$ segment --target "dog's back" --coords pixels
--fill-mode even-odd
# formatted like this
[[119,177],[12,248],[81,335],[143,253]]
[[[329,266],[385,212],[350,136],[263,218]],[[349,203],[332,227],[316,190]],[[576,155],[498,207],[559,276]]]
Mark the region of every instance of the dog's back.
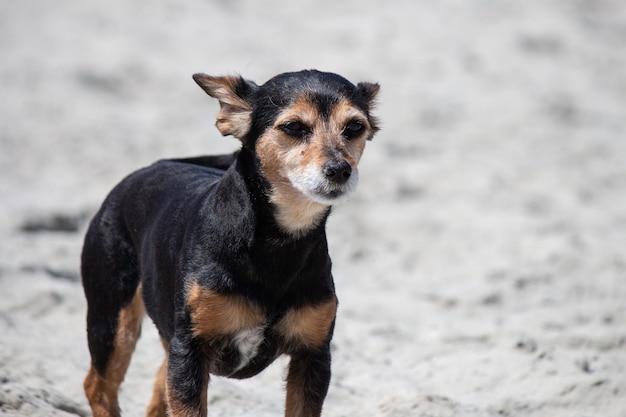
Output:
[[[97,368],[104,370],[118,326],[115,316],[103,321],[102,317],[115,314],[131,303],[135,296],[140,282],[140,271],[148,279],[155,274],[154,270],[161,268],[159,273],[166,274],[174,272],[168,270],[184,236],[185,228],[177,227],[180,220],[196,210],[200,202],[193,197],[204,198],[210,194],[216,183],[224,174],[225,162],[232,161],[232,155],[223,155],[218,157],[201,157],[188,160],[164,160],[135,172],[127,177],[113,189],[91,222],[85,238],[81,261],[83,282],[88,304],[88,328],[99,328],[93,332],[97,337],[89,338],[89,346],[95,359],[102,358],[102,363],[96,363]],[[150,247],[158,247],[161,260],[158,264],[144,264],[140,258],[153,257],[150,253],[144,253],[146,240],[150,243]],[[173,312],[169,312],[167,319],[161,317],[162,321],[169,324],[158,330],[171,332]],[[165,293],[160,297],[171,297],[173,292]],[[160,310],[154,314],[165,315],[165,310]],[[170,259],[163,259],[170,252]],[[164,229],[168,230],[167,234],[161,233]],[[166,239],[158,242],[153,240]]]

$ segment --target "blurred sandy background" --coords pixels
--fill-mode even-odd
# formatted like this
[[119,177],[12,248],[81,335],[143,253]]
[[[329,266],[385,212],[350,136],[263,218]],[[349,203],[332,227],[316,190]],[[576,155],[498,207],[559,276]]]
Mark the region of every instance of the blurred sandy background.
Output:
[[[81,385],[88,363],[84,326],[85,307],[77,268],[85,225],[112,186],[131,171],[160,158],[224,152],[237,148],[235,139],[220,137],[213,125],[217,106],[190,80],[193,73],[223,74],[236,72],[260,83],[280,72],[312,68],[340,73],[352,81],[376,81],[382,86],[378,110],[383,129],[367,149],[361,167],[361,185],[356,197],[335,210],[328,227],[340,308],[334,344],[333,380],[325,407],[325,416],[473,416],[626,417],[626,3],[620,0],[491,0],[287,1],[4,0],[0,10],[0,416],[89,416]],[[209,391],[209,416],[279,416],[283,408],[283,359],[257,378],[243,382],[214,378]],[[152,324],[147,321],[120,399],[125,416],[143,416],[162,351]]]

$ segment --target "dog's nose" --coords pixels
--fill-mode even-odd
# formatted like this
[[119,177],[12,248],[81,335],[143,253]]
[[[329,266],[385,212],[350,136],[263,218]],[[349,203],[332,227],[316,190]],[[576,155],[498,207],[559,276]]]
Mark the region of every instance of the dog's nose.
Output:
[[323,172],[325,176],[328,180],[339,184],[343,184],[350,178],[352,171],[351,165],[345,161],[330,161],[325,164],[323,168]]

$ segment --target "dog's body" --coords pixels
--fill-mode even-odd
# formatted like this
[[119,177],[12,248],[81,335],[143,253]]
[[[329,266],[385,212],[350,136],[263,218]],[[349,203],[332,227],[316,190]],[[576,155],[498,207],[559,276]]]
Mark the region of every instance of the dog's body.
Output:
[[332,203],[351,192],[356,187],[356,168],[366,141],[377,131],[376,120],[368,113],[378,90],[377,84],[361,83],[355,86],[337,75],[315,71],[281,74],[261,86],[237,77],[211,77],[200,74],[193,77],[206,92],[220,101],[217,126],[223,135],[235,135],[244,144],[237,154],[161,161],[130,175],[112,191],[92,221],[86,237],[82,258],[83,283],[88,304],[87,326],[92,365],[83,385],[95,417],[120,415],[117,394],[138,338],[145,308],[157,327],[167,354],[156,381],[148,416],[205,416],[209,373],[243,379],[257,374],[283,353],[291,356],[287,380],[286,416],[319,416],[330,379],[330,346],[337,305],[324,227]]

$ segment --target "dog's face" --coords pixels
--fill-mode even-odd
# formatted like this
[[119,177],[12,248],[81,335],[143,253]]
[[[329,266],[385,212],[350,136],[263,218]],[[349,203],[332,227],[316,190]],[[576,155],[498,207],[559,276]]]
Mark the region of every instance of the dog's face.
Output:
[[257,155],[263,175],[272,187],[270,199],[278,208],[279,223],[289,230],[307,229],[315,224],[314,220],[330,205],[346,197],[355,190],[358,182],[358,165],[366,143],[378,129],[376,119],[369,114],[379,88],[378,84],[362,83],[355,85],[335,74],[312,71],[302,71],[295,73],[285,73],[273,78],[261,86],[237,77],[211,77],[199,74],[193,77],[207,93],[220,101],[221,110],[217,118],[217,126],[223,135],[235,135]]

